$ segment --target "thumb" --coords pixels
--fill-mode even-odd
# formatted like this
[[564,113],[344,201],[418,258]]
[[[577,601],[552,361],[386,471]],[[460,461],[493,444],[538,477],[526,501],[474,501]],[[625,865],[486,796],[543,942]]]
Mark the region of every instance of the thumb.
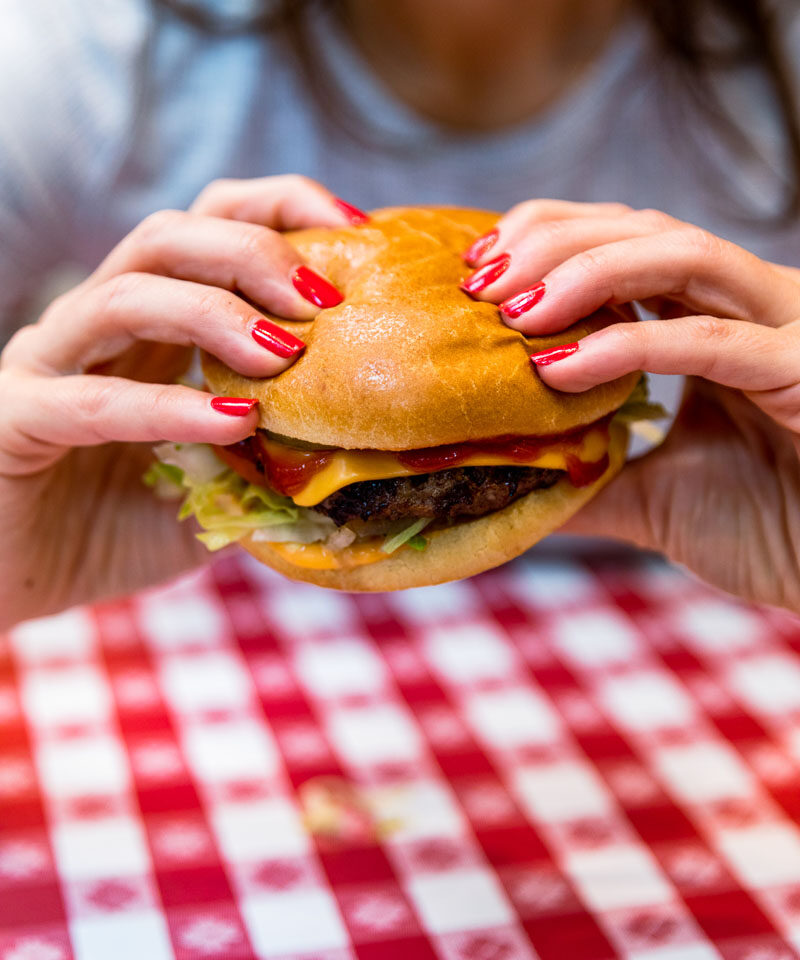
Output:
[[587,536],[606,537],[624,541],[645,549],[663,549],[657,542],[653,525],[648,516],[648,500],[643,467],[645,461],[635,461],[626,465],[619,474],[560,529],[559,533]]

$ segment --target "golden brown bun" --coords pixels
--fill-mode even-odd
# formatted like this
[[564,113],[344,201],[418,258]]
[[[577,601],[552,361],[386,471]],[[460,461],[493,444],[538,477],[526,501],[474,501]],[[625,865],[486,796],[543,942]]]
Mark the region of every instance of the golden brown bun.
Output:
[[245,539],[242,544],[255,558],[288,577],[324,587],[353,592],[391,591],[440,583],[472,576],[512,559],[561,526],[602,488],[623,466],[627,449],[627,428],[616,422],[610,426],[609,469],[592,485],[576,489],[565,478],[549,489],[531,492],[500,511],[430,534],[427,548],[420,552],[404,548],[384,560],[347,570],[317,570],[302,568],[289,563],[266,543]]
[[530,339],[502,324],[496,305],[471,300],[457,285],[471,272],[460,257],[467,245],[494,225],[499,215],[479,210],[440,208],[393,208],[373,212],[367,225],[338,229],[309,229],[286,234],[311,267],[327,276],[346,296],[341,306],[321,311],[312,323],[279,322],[309,344],[303,356],[283,374],[271,379],[251,379],[235,373],[213,357],[203,358],[208,386],[217,394],[260,399],[260,427],[308,442],[354,449],[413,449],[508,434],[547,435],[588,423],[621,406],[635,385],[638,373],[580,394],[557,393],[544,385],[529,361],[530,353],[576,340],[628,313],[609,307],[557,335]]

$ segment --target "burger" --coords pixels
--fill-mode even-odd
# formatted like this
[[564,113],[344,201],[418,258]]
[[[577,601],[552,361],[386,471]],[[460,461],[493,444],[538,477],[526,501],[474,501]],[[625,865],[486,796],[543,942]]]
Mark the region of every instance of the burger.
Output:
[[147,480],[161,492],[178,491],[184,499],[179,517],[194,516],[203,529],[199,536],[212,551],[236,541],[260,561],[291,578],[347,591],[388,591],[464,578],[514,558],[564,523],[614,476],[624,463],[627,443],[626,419],[647,414],[638,372],[575,395],[547,388],[529,360],[531,353],[579,339],[611,322],[633,318],[629,308],[606,307],[558,335],[530,339],[504,325],[495,304],[473,301],[458,287],[468,272],[460,253],[495,224],[498,215],[476,209],[394,208],[374,212],[366,224],[339,229],[308,229],[285,234],[309,265],[330,279],[345,294],[341,305],[321,311],[312,322],[275,321],[307,343],[306,351],[288,370],[270,379],[243,378],[212,356],[202,358],[206,385],[216,394],[259,399],[260,421],[255,435],[229,447],[163,444]]

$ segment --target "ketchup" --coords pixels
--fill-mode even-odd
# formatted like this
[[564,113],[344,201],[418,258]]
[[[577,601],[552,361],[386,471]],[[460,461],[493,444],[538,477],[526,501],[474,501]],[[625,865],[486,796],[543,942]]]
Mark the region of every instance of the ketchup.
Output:
[[[336,450],[303,450],[271,439],[260,431],[256,436],[226,447],[217,447],[216,451],[222,460],[251,483],[270,486],[279,493],[290,496],[304,489],[311,479],[327,465]],[[534,459],[543,451],[561,443],[575,444],[590,429],[607,428],[613,413],[593,423],[563,433],[541,436],[503,435],[486,439],[393,453],[400,463],[417,473],[429,473],[453,468],[474,456],[489,453],[524,465]],[[570,452],[566,458],[569,480],[576,487],[586,486],[598,479],[608,467],[608,455],[593,463],[585,463]]]
[[261,486],[267,485],[279,493],[290,496],[302,490],[313,476],[323,468],[330,458],[331,451],[308,451],[296,449],[258,435],[232,445],[215,447],[215,451],[222,461],[249,482]]
[[213,445],[214,452],[225,464],[250,483],[260,486],[265,486],[265,477],[260,462],[251,455],[251,437],[236,444],[225,446]]
[[[444,445],[416,450],[396,452],[395,456],[403,464],[416,472],[424,473],[451,468],[473,456],[481,454],[491,454],[524,464],[536,458],[543,450],[565,442],[576,443],[590,428],[607,427],[613,413],[593,423],[564,433],[541,436],[507,435],[450,445]],[[570,469],[570,478],[580,476],[577,466],[574,470]],[[584,466],[575,456],[571,457],[576,463]],[[606,469],[607,465],[598,472],[597,477]],[[580,486],[592,481],[574,484]],[[595,465],[584,465],[591,468]]]
[[290,496],[304,489],[313,476],[323,469],[335,451],[313,451],[297,449],[269,439],[264,436],[259,436],[265,474],[270,486],[281,493]]
[[396,452],[395,455],[398,461],[415,472],[426,473],[455,467],[469,457],[474,452],[470,443],[465,443],[449,446],[440,446],[416,450]]
[[568,476],[572,485],[577,488],[587,486],[599,479],[609,466],[609,458],[607,453],[597,461],[588,463],[583,462],[573,454],[568,454],[566,458]]
[[415,450],[397,452],[395,455],[400,462],[414,471],[422,473],[451,468],[471,457],[480,454],[492,454],[504,457],[517,462],[524,463],[536,457],[542,448],[549,446],[563,437],[514,436],[508,435],[477,441],[470,441],[458,444],[440,446]]

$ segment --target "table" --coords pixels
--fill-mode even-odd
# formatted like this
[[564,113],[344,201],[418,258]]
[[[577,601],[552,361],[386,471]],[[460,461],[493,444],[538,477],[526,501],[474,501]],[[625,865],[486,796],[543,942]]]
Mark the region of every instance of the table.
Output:
[[800,620],[779,612],[752,609],[724,597],[654,559],[529,556],[471,581],[391,595],[347,596],[287,582],[241,555],[224,558],[202,572],[138,596],[22,625],[0,641],[0,960],[278,960],[598,960],[620,956],[640,960],[781,960],[800,954]]

